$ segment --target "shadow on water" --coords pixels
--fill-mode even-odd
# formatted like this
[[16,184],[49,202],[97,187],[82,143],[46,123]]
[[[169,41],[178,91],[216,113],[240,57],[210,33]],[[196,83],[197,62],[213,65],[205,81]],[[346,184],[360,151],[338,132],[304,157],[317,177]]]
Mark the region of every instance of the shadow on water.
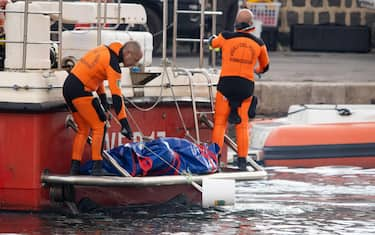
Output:
[[353,167],[322,167],[302,169],[278,168],[268,168],[269,176],[267,180],[244,182],[236,183],[236,202],[234,206],[217,209],[202,209],[201,207],[187,204],[182,198],[176,198],[169,203],[156,206],[150,205],[103,209],[87,204],[86,212],[76,216],[71,216],[58,213],[24,213],[4,212],[0,213],[0,233],[37,234],[346,234],[375,234],[375,169],[364,169]]

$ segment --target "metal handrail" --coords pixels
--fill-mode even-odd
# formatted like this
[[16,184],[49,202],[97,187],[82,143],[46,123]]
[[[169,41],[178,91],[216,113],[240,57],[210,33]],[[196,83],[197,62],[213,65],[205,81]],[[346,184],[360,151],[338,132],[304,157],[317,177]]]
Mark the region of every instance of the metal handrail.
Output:
[[[51,44],[51,41],[41,41],[37,42],[36,40],[36,42],[28,41],[27,44]],[[19,41],[5,40],[0,40],[0,42],[9,43],[23,43],[23,41]],[[60,43],[60,41],[52,41],[55,43]]]
[[[29,11],[28,14],[59,14],[59,12],[51,11]],[[0,13],[2,12],[6,13],[4,12],[9,13],[24,13],[24,11],[7,10],[2,10],[1,8]]]
[[24,11],[24,19],[23,30],[24,28],[23,37],[23,46],[22,69],[24,71],[26,70],[26,66],[27,50],[27,41],[28,23],[28,14],[29,0],[25,0]]
[[[177,42],[200,42],[199,59],[199,67],[202,68],[204,64],[204,59],[203,61],[204,53],[204,43],[208,43],[208,39],[204,39],[205,14],[206,15],[212,15],[212,33],[215,34],[216,32],[216,16],[223,13],[217,10],[217,0],[213,0],[212,7],[212,11],[205,11],[206,5],[206,0],[200,0],[201,7],[200,11],[192,10],[178,10],[178,0],[174,0],[173,19],[173,40],[172,49],[173,65],[176,66],[177,48]],[[200,14],[200,35],[199,39],[193,38],[178,38],[177,35],[178,18],[178,14]]]
[[[7,40],[0,40],[0,42],[9,43],[17,43],[21,44],[22,42],[22,71],[26,71],[27,48],[28,43],[29,44],[48,44],[57,43],[59,46],[59,51],[58,68],[61,69],[62,53],[61,54],[62,46],[61,38],[62,34],[62,15],[63,13],[62,0],[59,0],[59,11],[29,11],[29,6],[30,0],[25,0],[24,6],[24,10],[22,11],[6,10],[0,10],[0,12],[9,13],[17,13],[24,14],[23,25],[23,40],[21,41]],[[29,42],[27,38],[28,38],[28,15],[31,14],[36,14],[40,15],[51,14],[55,14],[59,15],[59,21],[58,30],[59,40],[57,41],[51,41]]]
[[[200,37],[199,39],[195,38],[176,38],[175,42],[176,41],[185,42],[199,42],[201,41]],[[203,39],[203,42],[206,43],[208,42],[208,39]]]
[[[201,14],[201,11],[187,10],[177,10],[177,13],[188,14]],[[204,14],[207,15],[221,15],[221,12],[213,11],[204,11]]]
[[199,73],[203,75],[207,80],[207,84],[206,87],[208,87],[209,91],[209,98],[211,110],[209,113],[213,113],[214,108],[213,93],[212,87],[213,85],[210,77],[206,69],[195,69],[177,68],[173,71],[177,73],[177,77],[182,71],[182,74],[188,76],[189,80],[190,95],[191,97],[192,105],[194,120],[194,127],[196,135],[196,141],[199,145],[200,144],[199,123],[198,117],[198,113],[202,113],[197,111],[196,99],[194,91],[195,91],[194,86],[196,86],[193,81],[193,74],[195,73]]

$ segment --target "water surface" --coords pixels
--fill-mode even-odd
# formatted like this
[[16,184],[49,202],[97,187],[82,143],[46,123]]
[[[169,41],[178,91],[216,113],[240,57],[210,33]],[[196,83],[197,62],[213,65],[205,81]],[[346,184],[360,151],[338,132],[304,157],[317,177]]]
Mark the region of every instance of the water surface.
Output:
[[355,167],[322,167],[301,169],[280,168],[268,168],[269,176],[267,180],[240,182],[236,184],[236,196],[235,205],[213,209],[205,209],[195,206],[189,206],[177,201],[168,205],[119,208],[108,210],[99,209],[90,213],[84,213],[77,216],[71,216],[58,213],[26,213],[4,212],[0,213],[0,233],[29,234],[191,234],[346,234],[375,234],[375,169],[363,169]]

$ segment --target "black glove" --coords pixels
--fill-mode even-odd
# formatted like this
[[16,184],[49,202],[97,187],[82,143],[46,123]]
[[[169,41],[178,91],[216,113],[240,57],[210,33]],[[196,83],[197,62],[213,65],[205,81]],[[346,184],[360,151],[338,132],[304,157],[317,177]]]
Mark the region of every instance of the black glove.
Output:
[[103,107],[106,113],[107,111],[108,113],[108,111],[110,108],[110,106],[107,100],[107,98],[106,94],[100,94],[99,96],[101,104]]
[[257,69],[254,69],[254,73],[257,79],[261,79],[262,77],[261,73],[257,73],[256,70]]
[[120,120],[121,125],[122,129],[121,130],[121,134],[128,138],[130,140],[132,140],[133,136],[132,130],[131,129],[127,120],[127,118],[124,118]]

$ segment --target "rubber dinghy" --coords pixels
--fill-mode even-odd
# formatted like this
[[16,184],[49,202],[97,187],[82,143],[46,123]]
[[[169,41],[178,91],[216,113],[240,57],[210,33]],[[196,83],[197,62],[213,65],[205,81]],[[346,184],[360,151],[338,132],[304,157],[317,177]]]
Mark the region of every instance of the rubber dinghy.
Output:
[[323,104],[319,105],[294,105],[289,108],[288,116],[271,120],[253,121],[251,132],[251,144],[250,148],[252,153],[257,155],[258,160],[262,160],[265,166],[311,167],[330,165],[337,165],[358,166],[366,168],[375,168],[375,105],[334,105]]

